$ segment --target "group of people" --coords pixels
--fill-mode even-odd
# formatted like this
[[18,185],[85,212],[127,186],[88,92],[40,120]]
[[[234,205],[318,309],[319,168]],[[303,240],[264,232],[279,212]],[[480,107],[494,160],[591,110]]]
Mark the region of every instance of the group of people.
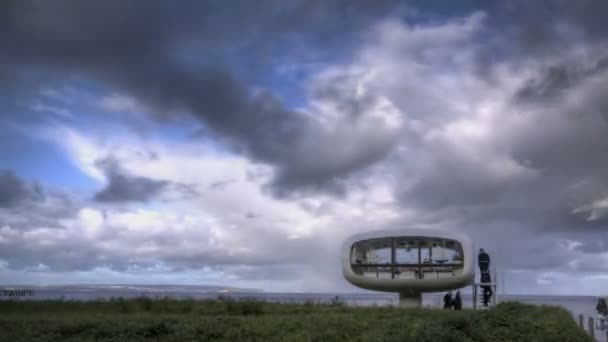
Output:
[[451,309],[457,310],[461,310],[462,308],[462,302],[461,298],[460,293],[458,290],[453,298],[451,292],[445,294],[444,299],[444,309],[452,310]]
[[[490,262],[490,258],[487,252],[483,251],[485,250],[480,248],[478,256],[478,264],[480,271],[480,280],[482,292],[483,305],[487,307],[493,294],[491,275],[489,271]],[[445,294],[443,299],[444,303],[444,309],[462,310],[462,301],[458,290],[453,298],[451,292]]]

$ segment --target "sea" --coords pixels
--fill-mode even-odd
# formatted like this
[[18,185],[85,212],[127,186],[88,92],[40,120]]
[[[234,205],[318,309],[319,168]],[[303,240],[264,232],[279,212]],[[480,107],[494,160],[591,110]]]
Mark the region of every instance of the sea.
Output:
[[[279,303],[325,303],[340,302],[350,306],[393,306],[398,305],[398,295],[389,293],[366,292],[362,293],[314,293],[264,292],[259,290],[217,286],[177,285],[78,285],[46,286],[0,286],[0,300],[70,300],[81,301],[104,300],[115,298],[134,298],[139,297],[185,299],[213,299],[256,300]],[[585,328],[589,317],[597,318],[595,307],[598,298],[594,296],[559,296],[537,295],[497,295],[497,302],[508,301],[515,301],[535,305],[549,305],[562,307],[569,311],[574,319],[578,322],[579,315],[583,315]],[[443,294],[439,293],[423,294],[422,306],[426,308],[442,308]],[[471,294],[463,291],[462,296],[463,307],[473,307],[473,302]],[[607,341],[605,331],[595,331],[597,341]]]

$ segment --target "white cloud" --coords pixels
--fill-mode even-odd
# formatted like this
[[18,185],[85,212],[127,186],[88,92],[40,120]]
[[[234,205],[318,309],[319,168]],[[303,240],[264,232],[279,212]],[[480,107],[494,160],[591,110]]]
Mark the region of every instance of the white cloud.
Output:
[[28,108],[34,111],[38,112],[49,113],[55,115],[59,117],[70,119],[74,119],[75,117],[73,113],[68,109],[64,107],[56,106],[45,103],[40,100],[36,100],[28,104]]
[[599,200],[593,201],[592,203],[575,208],[572,212],[576,214],[580,213],[584,213],[588,215],[587,218],[588,221],[595,221],[603,219],[608,213],[608,198],[604,198]]
[[140,112],[142,109],[135,99],[129,96],[124,95],[120,94],[112,94],[99,99],[99,105],[102,109],[113,112]]
[[84,207],[86,208],[81,208],[78,214],[78,219],[76,223],[78,227],[84,231],[84,234],[87,238],[92,239],[98,237],[104,224],[104,220],[103,213],[99,210]]

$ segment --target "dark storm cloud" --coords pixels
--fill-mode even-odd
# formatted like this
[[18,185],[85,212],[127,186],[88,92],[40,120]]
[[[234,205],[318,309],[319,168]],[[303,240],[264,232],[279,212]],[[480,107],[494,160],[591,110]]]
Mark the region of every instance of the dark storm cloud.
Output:
[[[604,14],[608,9],[608,5],[605,1],[587,0],[578,1],[558,0],[536,1],[514,0],[503,0],[490,3],[486,1],[481,1],[468,8],[469,13],[475,10],[481,10],[487,13],[489,25],[483,29],[483,47],[479,62],[483,64],[514,58],[523,59],[533,59],[539,57],[551,57],[558,56],[564,53],[563,46],[567,45],[571,47],[592,44],[602,43],[608,33],[608,25],[604,19]],[[454,11],[451,15],[466,15],[461,11]],[[462,9],[467,9],[467,5],[462,4]],[[422,2],[421,8],[427,6]],[[467,0],[468,5],[473,4]]]
[[51,191],[46,189],[47,193],[45,197],[44,201],[25,203],[9,208],[0,209],[0,226],[7,226],[16,229],[25,231],[41,227],[52,228],[61,228],[60,220],[74,217],[77,213],[79,209],[72,195],[59,191]]
[[608,67],[608,57],[603,56],[599,56],[599,58],[588,63],[582,62],[566,64],[562,63],[558,65],[551,65],[541,72],[538,77],[528,81],[515,95],[518,100],[529,102],[534,102],[542,104],[546,101],[550,101],[554,100],[560,95],[589,78],[596,77],[600,74],[604,73]]
[[301,49],[308,43],[316,44],[314,54],[336,57],[336,52],[352,43],[359,34],[377,20],[398,10],[399,2],[376,2],[370,1],[339,3],[320,1],[296,1],[232,2],[227,6],[219,6],[220,2],[182,2],[179,6],[162,1],[147,2],[145,6],[134,2],[114,1],[66,1],[52,2],[9,1],[2,4],[0,26],[3,54],[0,61],[19,70],[32,66],[61,73],[63,69],[110,84],[136,97],[154,112],[165,117],[180,112],[190,112],[234,148],[258,160],[275,166],[277,170],[274,186],[279,193],[305,187],[339,189],[336,180],[383,157],[392,143],[368,137],[358,137],[362,146],[361,152],[341,156],[326,152],[329,145],[351,143],[349,137],[322,131],[311,118],[288,109],[274,96],[267,92],[252,94],[243,81],[255,76],[255,71],[264,65],[263,60],[273,57],[307,58],[308,49]]
[[[490,76],[488,72],[496,62],[502,62],[507,61],[517,67],[518,63],[525,62],[556,59],[582,47],[586,48],[591,45],[602,45],[608,34],[608,24],[604,19],[604,15],[608,10],[608,2],[591,0],[573,1],[564,0],[530,1],[517,0],[513,1],[505,0],[495,2],[495,6],[488,9],[488,20],[490,24],[484,30],[482,47],[478,52],[478,69],[485,76]],[[552,71],[554,78],[563,80],[564,75],[560,67]]]
[[110,159],[99,162],[98,165],[103,168],[108,179],[108,183],[105,188],[95,194],[94,199],[100,202],[120,202],[139,201],[144,202],[156,198],[170,183],[166,181],[155,180],[144,177],[126,174],[120,167],[116,161]]
[[585,241],[580,245],[575,247],[574,249],[585,253],[600,253],[604,252],[608,250],[608,239],[604,236],[596,236],[590,241]]
[[11,170],[0,170],[0,208],[9,208],[17,206],[25,202],[40,201],[44,199],[44,193],[41,186],[36,183],[29,183],[19,177]]
[[7,227],[21,231],[25,231],[40,227],[55,228],[61,227],[58,220],[73,217],[76,213],[78,209],[71,195],[65,191],[43,186],[37,182],[24,180],[24,179],[11,170],[2,170],[0,173],[0,228]]
[[540,54],[544,55],[556,53],[563,53],[562,47],[566,44],[571,45],[577,43],[595,43],[603,41],[608,33],[608,24],[605,20],[604,15],[608,10],[608,3],[603,1],[587,0],[578,1],[558,0],[540,2],[520,1],[504,2],[498,14],[510,18],[512,36],[508,36],[524,54]]

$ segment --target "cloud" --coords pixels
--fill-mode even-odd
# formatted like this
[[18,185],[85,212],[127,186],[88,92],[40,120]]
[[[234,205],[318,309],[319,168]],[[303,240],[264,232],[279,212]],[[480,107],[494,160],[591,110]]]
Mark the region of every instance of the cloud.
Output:
[[1,170],[0,175],[0,227],[4,229],[10,229],[16,232],[24,232],[41,227],[50,228],[61,227],[60,220],[64,218],[68,218],[74,215],[77,208],[74,202],[74,196],[60,189],[44,186],[38,182],[28,182],[11,170]]
[[0,170],[0,208],[8,208],[15,207],[24,203],[40,201],[44,199],[44,193],[40,185],[36,183],[29,183],[17,176],[13,170]]
[[[6,2],[0,25],[6,37],[0,81],[28,79],[31,65],[45,71],[34,84],[66,74],[102,88],[95,104],[107,112],[144,112],[152,117],[159,135],[128,136],[109,115],[89,125],[62,127],[50,137],[79,169],[106,186],[89,200],[77,205],[57,194],[33,201],[34,186],[4,174],[12,187],[0,220],[0,262],[11,270],[30,268],[50,272],[103,268],[127,273],[162,269],[172,273],[198,270],[214,278],[260,282],[270,278],[292,286],[350,289],[341,279],[338,262],[340,241],[352,233],[383,228],[434,227],[465,231],[490,252],[499,268],[511,271],[512,288],[568,291],[558,283],[590,278],[605,269],[608,182],[607,127],[605,26],[599,18],[603,4],[556,1],[541,4],[505,3],[487,12],[430,20],[388,14],[393,4],[356,3],[342,10],[325,1],[255,4],[237,3],[229,9],[211,2],[167,9],[159,1],[142,8],[110,2],[96,3],[86,8],[79,2],[40,3]],[[288,81],[269,88],[260,83],[286,70],[299,86],[295,100]],[[194,139],[175,138],[175,125],[188,134],[199,132]],[[111,155],[115,162],[101,167],[96,162]],[[254,11],[235,26],[235,19],[247,9]],[[539,13],[548,20],[538,26]],[[197,195],[182,196],[188,189]]]
[[[573,2],[562,0],[556,0],[543,3],[517,2],[504,3],[501,7],[501,11],[497,11],[499,19],[504,21],[507,16],[517,15],[514,24],[502,37],[514,51],[524,57],[550,56],[560,51],[564,45],[576,47],[600,43],[608,32],[608,26],[601,18],[601,13],[608,9],[605,3],[588,0]],[[542,17],[546,19],[542,24],[537,19]]]
[[29,105],[30,109],[31,109],[37,112],[46,112],[62,117],[72,119],[74,118],[74,115],[68,110],[64,108],[58,107],[53,106],[42,103],[39,101],[33,103]]
[[160,194],[169,184],[165,181],[155,180],[144,177],[125,174],[115,160],[106,160],[97,163],[104,169],[108,179],[108,184],[101,190],[95,194],[94,199],[101,202],[114,202],[147,201],[152,199]]
[[[240,47],[255,55],[257,51],[278,51],[280,44],[292,34],[304,40],[313,39],[321,52],[324,44],[336,45],[332,37],[344,34],[355,37],[362,24],[370,24],[399,7],[396,2],[350,4],[343,9],[321,2],[296,2],[289,5],[278,2],[253,7],[245,2],[234,4],[229,11],[212,3],[191,3],[187,11],[167,7],[161,2],[150,2],[144,9],[113,1],[86,5],[77,2],[65,1],[53,5],[11,2],[4,5],[3,31],[7,32],[6,48],[13,52],[3,58],[5,62],[20,70],[32,64],[57,70],[65,69],[116,87],[162,117],[180,112],[189,112],[234,149],[276,168],[276,178],[271,185],[279,194],[305,188],[341,190],[340,179],[381,159],[390,149],[392,132],[381,123],[346,115],[331,125],[345,127],[339,131],[321,125],[318,121],[325,113],[304,114],[287,108],[277,97],[267,91],[252,92],[224,62],[226,56],[209,54],[200,62],[189,61],[190,57],[204,51],[220,51]],[[238,32],[245,27],[252,27],[255,34],[245,40]],[[266,55],[250,57],[252,64],[260,63]],[[249,11],[245,21],[234,14]],[[238,18],[239,31],[229,26]],[[267,35],[276,37],[276,43],[268,43]],[[113,25],[108,25],[101,17],[112,18]],[[386,134],[370,135],[371,131],[386,131]],[[86,38],[81,35],[84,26],[89,34]],[[355,109],[344,105],[341,110]],[[110,103],[115,109],[116,99]],[[336,18],[342,23],[335,26]]]
[[562,247],[561,242],[566,236],[581,243],[581,249],[597,250],[597,242],[605,228],[603,200],[608,189],[605,160],[601,157],[606,149],[606,103],[600,94],[606,89],[605,52],[593,39],[585,41],[586,47],[565,52],[570,41],[563,41],[559,57],[529,54],[515,58],[508,55],[488,66],[488,73],[479,73],[479,58],[487,48],[479,43],[479,33],[486,32],[494,15],[475,15],[438,25],[412,27],[389,21],[378,27],[376,39],[362,49],[356,65],[375,69],[375,75],[367,86],[385,96],[402,116],[403,123],[398,140],[387,158],[380,162],[383,173],[376,175],[392,182],[391,188],[404,217],[398,228],[420,224],[469,232],[481,246],[487,246],[500,262],[500,267],[561,272],[596,272],[602,268],[585,261],[593,257]]
[[134,112],[138,110],[139,106],[133,98],[126,96],[118,94],[112,94],[103,98],[98,102],[101,108],[109,111],[122,112]]
[[[129,138],[129,142],[118,134],[103,140],[95,138],[94,134],[72,131],[70,135],[82,136],[84,140],[74,140],[88,147],[74,146],[74,151],[86,151],[87,155],[103,155],[107,146],[119,146],[114,151],[116,159],[101,169],[107,172],[118,164],[121,172],[135,178],[162,179],[170,185],[152,206],[135,201],[126,206],[83,199],[70,202],[69,210],[50,212],[40,206],[16,208],[0,217],[0,257],[9,273],[38,274],[38,280],[56,274],[73,274],[103,269],[131,276],[135,274],[150,275],[161,270],[167,274],[198,274],[200,282],[234,282],[268,287],[263,283],[274,280],[273,288],[298,290],[335,288],[336,280],[340,281],[337,262],[339,246],[347,231],[356,225],[361,229],[365,226],[381,225],[397,216],[391,210],[390,196],[386,190],[375,190],[371,195],[361,191],[354,194],[350,191],[342,201],[336,202],[330,197],[308,197],[306,206],[294,201],[281,200],[267,195],[262,188],[272,174],[258,171],[259,165],[237,155],[227,155],[200,146],[198,141],[172,142],[164,140],[153,141]],[[163,200],[171,193],[173,184],[190,184],[199,194],[194,197],[179,197]],[[77,153],[67,155],[77,163],[88,163]],[[137,152],[153,148],[157,157],[148,159],[147,154]],[[13,220],[19,215],[28,220],[23,222]],[[259,177],[249,177],[253,173],[259,173]],[[55,140],[60,146],[65,141]],[[44,221],[31,218],[43,217]]]
[[595,78],[604,73],[608,65],[608,57],[605,56],[603,51],[596,51],[595,56],[585,58],[579,55],[575,55],[570,60],[562,61],[555,65],[549,65],[545,67],[540,75],[527,81],[525,85],[516,93],[516,98],[522,101],[542,104],[547,101],[555,101],[561,95],[591,78]]

